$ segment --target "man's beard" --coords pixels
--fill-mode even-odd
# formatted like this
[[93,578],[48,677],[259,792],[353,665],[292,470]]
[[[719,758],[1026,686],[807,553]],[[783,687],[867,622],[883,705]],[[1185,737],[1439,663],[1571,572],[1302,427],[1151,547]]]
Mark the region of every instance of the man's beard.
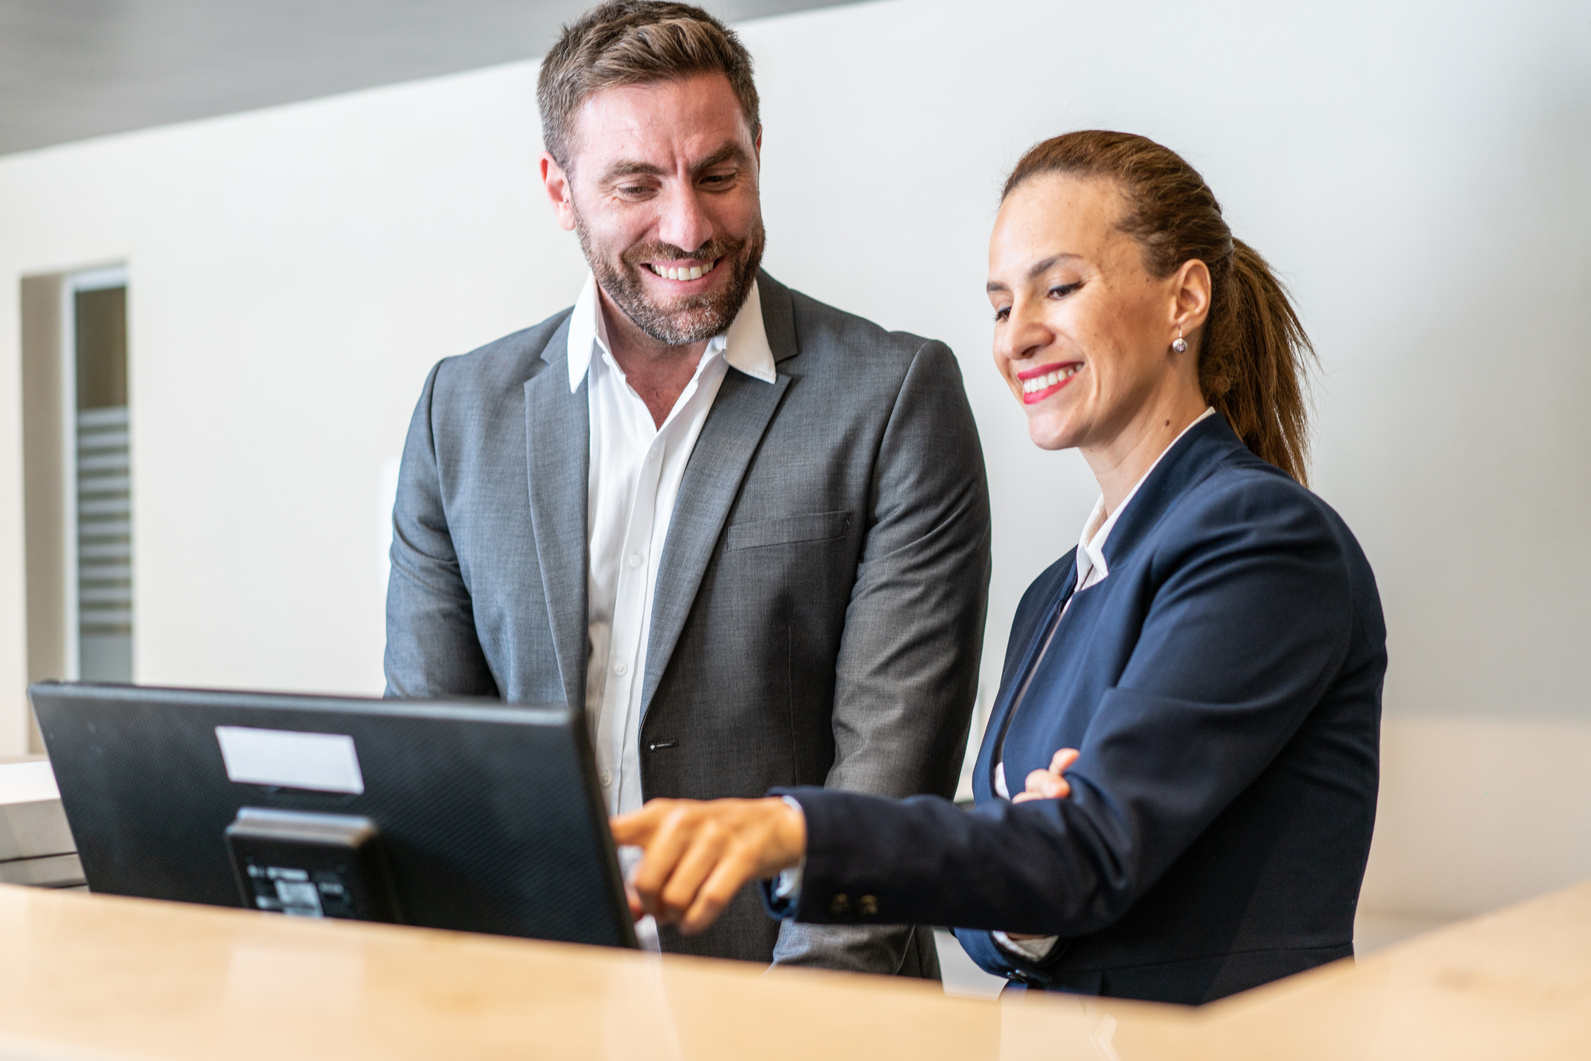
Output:
[[[587,260],[600,287],[637,327],[656,341],[672,346],[683,346],[704,341],[727,330],[749,295],[764,250],[765,236],[760,217],[747,239],[716,237],[700,247],[688,250],[657,242],[634,245],[619,256],[617,262],[599,253],[579,213],[575,214],[576,231]],[[722,258],[716,270],[728,269],[727,282],[715,292],[678,298],[661,304],[648,296],[640,272],[647,267],[641,263],[688,259],[713,261]]]

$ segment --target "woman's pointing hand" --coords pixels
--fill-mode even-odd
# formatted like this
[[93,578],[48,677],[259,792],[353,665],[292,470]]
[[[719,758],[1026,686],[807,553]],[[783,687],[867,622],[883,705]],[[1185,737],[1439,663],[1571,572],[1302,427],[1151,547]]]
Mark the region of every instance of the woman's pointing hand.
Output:
[[641,847],[645,854],[630,883],[632,912],[652,914],[660,924],[677,924],[686,935],[707,929],[749,880],[770,878],[800,863],[806,847],[805,815],[780,798],[699,801],[656,799],[647,802],[641,810],[609,820],[615,844]]

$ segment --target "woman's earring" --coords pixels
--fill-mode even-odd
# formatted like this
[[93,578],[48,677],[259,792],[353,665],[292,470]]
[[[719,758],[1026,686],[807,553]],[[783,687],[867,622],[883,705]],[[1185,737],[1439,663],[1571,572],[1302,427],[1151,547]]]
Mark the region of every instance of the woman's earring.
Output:
[[1178,354],[1184,353],[1188,350],[1188,345],[1182,335],[1182,331],[1179,325],[1177,338],[1171,345],[1171,349]]

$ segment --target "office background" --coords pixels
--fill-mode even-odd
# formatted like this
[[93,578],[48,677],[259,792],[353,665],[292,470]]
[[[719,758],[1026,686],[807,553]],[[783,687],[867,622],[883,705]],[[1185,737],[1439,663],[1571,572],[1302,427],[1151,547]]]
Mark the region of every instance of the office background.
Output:
[[[889,0],[828,7],[741,23],[764,100],[766,267],[784,282],[886,325],[948,340],[959,356],[983,438],[994,502],[995,568],[981,701],[993,692],[1010,616],[1027,581],[1073,543],[1096,492],[1078,456],[1038,452],[990,363],[984,252],[1002,175],[1031,142],[1066,129],[1110,126],[1159,138],[1203,169],[1235,228],[1288,278],[1320,353],[1313,485],[1353,526],[1378,573],[1390,631],[1382,807],[1362,904],[1383,936],[1488,909],[1591,874],[1591,415],[1591,11],[1581,2],[1084,3],[1043,0]],[[585,270],[574,238],[555,227],[536,178],[534,60],[0,157],[0,756],[26,752],[27,590],[23,508],[22,278],[126,265],[136,680],[143,682],[368,693],[380,691],[386,521],[397,453],[425,371],[435,361],[541,319],[573,301]]]

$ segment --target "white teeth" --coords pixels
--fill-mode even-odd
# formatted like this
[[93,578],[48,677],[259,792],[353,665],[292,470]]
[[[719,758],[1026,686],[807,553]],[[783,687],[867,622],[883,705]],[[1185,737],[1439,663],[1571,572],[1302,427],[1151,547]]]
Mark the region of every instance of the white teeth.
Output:
[[668,279],[682,281],[695,280],[711,272],[715,268],[716,262],[710,262],[704,266],[680,267],[664,267],[648,264],[648,266],[655,274]]
[[1081,365],[1070,365],[1042,376],[1023,381],[1023,392],[1028,395],[1054,385],[1075,374],[1080,370]]

